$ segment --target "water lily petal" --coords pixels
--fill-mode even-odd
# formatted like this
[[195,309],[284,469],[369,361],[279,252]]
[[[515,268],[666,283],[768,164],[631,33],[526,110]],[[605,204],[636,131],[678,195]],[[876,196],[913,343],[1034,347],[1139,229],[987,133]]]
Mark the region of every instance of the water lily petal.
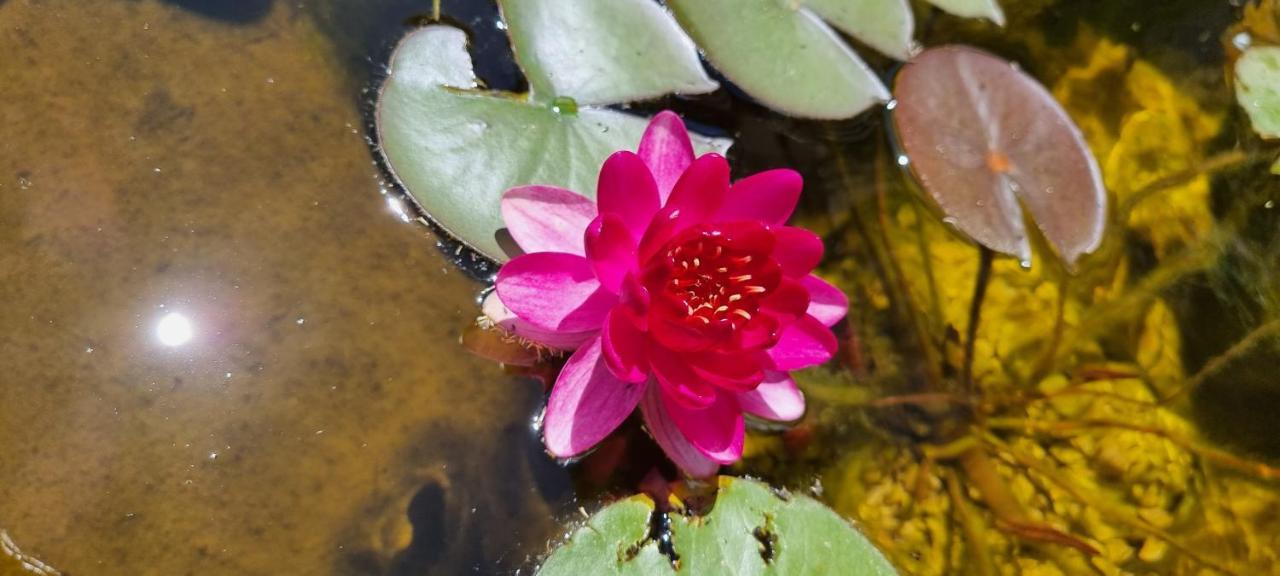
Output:
[[733,221],[754,221],[773,226],[783,225],[789,218],[796,207],[803,185],[803,180],[799,173],[788,169],[777,169],[756,174],[735,182],[731,187],[728,198],[716,216],[716,220],[724,222]]
[[789,278],[783,278],[769,295],[761,301],[760,305],[762,310],[772,314],[779,319],[780,325],[785,326],[806,314],[810,304],[810,294],[807,288],[799,281]]
[[655,180],[661,203],[665,204],[675,184],[693,161],[694,154],[691,142],[683,121],[672,111],[662,111],[652,118],[639,144],[638,155],[648,167]]
[[754,390],[738,394],[738,401],[743,411],[758,417],[774,421],[787,422],[796,420],[803,416],[805,409],[805,398],[789,374],[785,372],[766,371],[764,381]]
[[810,301],[807,313],[829,327],[834,325],[844,318],[847,313],[849,305],[847,296],[839,289],[820,278],[811,274],[799,280],[809,292]]
[[727,162],[720,154],[709,153],[695,159],[676,183],[668,200],[653,218],[648,229],[641,239],[639,255],[641,261],[646,261],[678,233],[692,226],[708,222],[725,200],[729,189],[729,167]]
[[579,332],[565,332],[544,330],[522,320],[507,308],[502,302],[496,291],[489,293],[482,302],[482,312],[493,325],[505,332],[547,347],[560,350],[574,350],[595,336],[598,332],[594,330]]
[[704,352],[686,356],[687,363],[697,375],[710,384],[736,392],[741,392],[753,389],[764,379],[765,375],[755,353],[732,353]]
[[837,348],[837,342],[830,329],[811,316],[805,315],[783,330],[776,345],[769,349],[767,353],[774,364],[774,369],[781,371],[790,371],[824,363],[832,358]]
[[744,440],[744,420],[735,393],[720,393],[709,407],[700,409],[688,407],[667,395],[663,396],[665,408],[686,439],[706,457],[721,464],[731,464],[741,457]]
[[663,404],[661,389],[656,386],[649,386],[640,404],[641,411],[647,428],[650,434],[671,460],[686,474],[695,478],[704,478],[712,476],[718,472],[720,465],[705,456],[687,440],[671,418]]
[[611,214],[603,213],[588,225],[584,239],[586,255],[597,278],[605,289],[615,294],[620,292],[624,278],[634,270],[636,261],[635,252],[635,242],[626,225],[620,218]]
[[784,274],[793,277],[801,277],[810,273],[821,260],[824,250],[823,242],[816,233],[803,228],[783,226],[774,229],[776,244],[774,248],[773,256],[782,268]]
[[638,239],[642,236],[660,205],[658,189],[649,168],[639,156],[629,151],[619,151],[607,158],[600,171],[597,190],[597,199],[600,214],[614,215],[622,221],[630,232],[631,237]]
[[780,323],[778,317],[767,313],[753,315],[752,319],[736,330],[733,335],[733,345],[736,350],[762,350],[774,346],[779,337]]
[[561,458],[573,457],[586,451],[598,443],[621,424],[638,404],[647,386],[623,382],[617,379],[605,365],[601,352],[602,347],[601,338],[597,337],[574,353],[568,360],[554,384],[543,420],[543,438],[545,446],[552,455]]
[[501,202],[501,213],[508,230],[516,242],[526,253],[543,252],[562,252],[579,255],[584,255],[581,231],[596,217],[597,209],[594,201],[577,193],[557,187],[536,185],[511,188],[504,193]]
[[716,401],[717,391],[690,368],[680,355],[653,344],[649,352],[649,360],[652,371],[667,397],[693,408],[706,408]]
[[577,332],[600,329],[609,310],[618,301],[618,296],[602,288],[587,258],[571,254],[551,252],[540,252],[520,256],[507,263],[499,270],[495,284],[501,301],[520,318],[538,328],[559,332]]
[[646,334],[639,327],[640,320],[630,308],[625,306],[616,306],[609,314],[602,332],[603,352],[607,365],[616,377],[627,382],[639,383],[648,379],[649,375],[648,347]]

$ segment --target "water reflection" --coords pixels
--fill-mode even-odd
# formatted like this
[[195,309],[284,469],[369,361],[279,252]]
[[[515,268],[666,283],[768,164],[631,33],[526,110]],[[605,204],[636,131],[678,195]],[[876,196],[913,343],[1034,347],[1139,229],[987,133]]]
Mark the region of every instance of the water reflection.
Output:
[[186,315],[178,312],[170,312],[162,317],[157,323],[155,329],[155,335],[161,344],[168,347],[178,347],[190,342],[194,334],[193,325]]

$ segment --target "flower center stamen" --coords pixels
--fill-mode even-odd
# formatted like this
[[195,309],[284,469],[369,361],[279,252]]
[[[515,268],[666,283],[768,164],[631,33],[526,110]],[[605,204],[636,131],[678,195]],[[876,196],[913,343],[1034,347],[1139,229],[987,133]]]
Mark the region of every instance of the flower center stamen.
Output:
[[716,236],[703,236],[675,245],[667,250],[666,255],[670,265],[669,276],[664,289],[684,305],[686,319],[704,325],[715,323],[724,324],[736,329],[752,319],[759,309],[760,301],[771,291],[758,283],[763,268],[769,261],[766,254],[754,254],[726,245]]

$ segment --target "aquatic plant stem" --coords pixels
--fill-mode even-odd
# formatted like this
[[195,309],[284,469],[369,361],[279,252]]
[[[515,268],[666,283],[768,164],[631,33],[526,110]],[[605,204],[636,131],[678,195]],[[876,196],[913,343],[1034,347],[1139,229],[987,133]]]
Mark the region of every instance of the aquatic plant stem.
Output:
[[1032,374],[1031,382],[1038,382],[1053,370],[1057,357],[1057,351],[1061,343],[1065,326],[1065,306],[1070,279],[1070,274],[1063,274],[1058,285],[1058,296],[1056,306],[1054,325],[1050,342]]
[[1209,360],[1199,371],[1186,381],[1183,385],[1160,400],[1159,404],[1165,404],[1182,395],[1193,391],[1209,378],[1219,372],[1232,362],[1244,355],[1269,337],[1280,335],[1280,319],[1275,319],[1258,326],[1225,351]]
[[1190,169],[1158,179],[1129,194],[1127,198],[1119,207],[1118,211],[1123,221],[1132,210],[1140,203],[1155,195],[1190,181],[1201,176],[1211,175],[1217,172],[1255,162],[1268,161],[1266,154],[1248,154],[1239,150],[1234,150],[1227,152],[1221,153],[1206,159]]
[[951,469],[945,467],[944,471],[948,493],[952,502],[953,511],[968,544],[966,548],[972,561],[973,573],[979,576],[992,576],[996,574],[990,552],[986,546],[982,545],[985,540],[984,527],[979,516],[962,490],[962,483],[957,474]]
[[943,379],[941,370],[942,360],[938,351],[929,339],[918,309],[911,294],[900,264],[893,252],[893,244],[890,240],[887,196],[888,182],[885,168],[889,161],[886,150],[885,139],[882,134],[878,144],[874,172],[878,225],[886,261],[894,279],[893,288],[897,294],[911,328],[915,334],[925,360],[924,369],[933,390],[942,390]]
[[962,375],[962,386],[966,392],[971,393],[975,391],[972,374],[977,334],[981,316],[981,309],[990,280],[995,252],[984,246],[979,246],[979,265],[975,281],[974,293],[971,300],[964,353]]

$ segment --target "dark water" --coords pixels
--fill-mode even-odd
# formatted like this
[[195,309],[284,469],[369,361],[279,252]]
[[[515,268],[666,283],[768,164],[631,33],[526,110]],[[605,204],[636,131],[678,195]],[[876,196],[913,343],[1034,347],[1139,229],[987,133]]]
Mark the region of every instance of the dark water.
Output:
[[[370,152],[366,125],[370,92],[397,37],[426,19],[430,1],[0,0],[0,279],[0,527],[27,553],[71,574],[411,574],[502,573],[530,566],[576,511],[574,493],[629,492],[644,468],[587,480],[547,461],[529,424],[542,401],[540,384],[463,353],[456,341],[475,315],[478,284],[456,269],[426,228],[403,220]],[[1255,146],[1223,80],[1228,54],[1221,39],[1240,12],[1226,1],[1133,2],[1007,1],[1010,33],[932,13],[921,20],[919,37],[928,45],[963,40],[1014,58],[1049,86],[1085,128],[1115,142],[1128,115],[1148,104],[1114,87],[1141,60],[1192,103],[1177,108],[1187,126],[1212,115],[1217,128],[1187,139],[1194,160]],[[1259,208],[1278,194],[1258,161],[1206,177],[1201,201],[1206,231],[1232,222],[1224,256],[1160,289],[1183,337],[1179,365],[1191,375],[1276,313],[1279,211]],[[777,117],[730,90],[692,101],[673,99],[640,107],[675,106],[695,121],[738,136],[732,159],[740,173],[790,164],[810,181],[801,216],[832,239],[830,273],[873,267],[864,248],[840,240],[845,216],[874,202],[874,172],[882,119],[880,112],[825,126]],[[1186,411],[1214,443],[1259,459],[1280,454],[1274,411],[1280,399],[1273,369],[1280,347],[1266,342],[1200,385]],[[836,479],[853,446],[839,430],[809,449],[769,461],[777,435],[762,435],[741,471],[804,486],[822,477],[827,499],[874,530],[878,527]],[[518,90],[522,84],[490,1],[444,1],[445,17],[469,30],[480,76],[492,87]],[[1166,241],[1139,223],[1115,231],[1136,281],[1161,268],[1194,231]],[[1081,74],[1102,51],[1097,38],[1129,51],[1114,76]],[[1097,338],[1107,352],[1125,348],[1132,321]],[[810,426],[833,422],[816,394]],[[1180,571],[1182,564],[1146,565],[1157,573]],[[1073,69],[1085,79],[1075,93],[1069,86]]]

